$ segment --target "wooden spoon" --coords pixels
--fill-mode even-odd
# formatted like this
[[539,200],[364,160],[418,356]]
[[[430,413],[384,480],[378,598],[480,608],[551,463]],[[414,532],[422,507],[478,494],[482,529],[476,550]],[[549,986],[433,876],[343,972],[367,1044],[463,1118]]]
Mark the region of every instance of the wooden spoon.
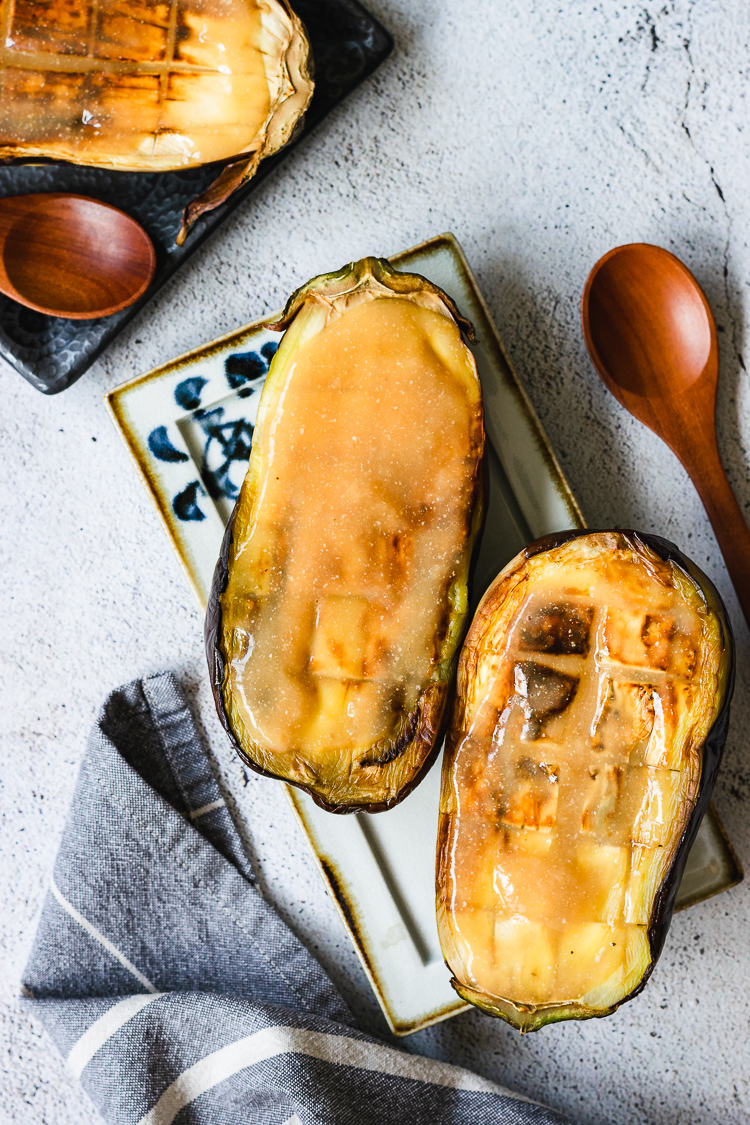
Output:
[[625,408],[666,442],[686,468],[707,511],[746,620],[750,626],[750,532],[721,464],[716,438],[715,407],[718,372],[718,347],[714,320],[707,299],[690,271],[672,253],[653,245],[638,243],[617,247],[601,258],[589,275],[582,297],[583,334],[590,357],[603,382]]
[[41,193],[0,199],[0,291],[23,305],[51,316],[75,319],[87,319],[108,316],[123,309],[138,299],[150,284],[157,263],[151,239],[137,222],[116,208],[89,197],[64,193]]

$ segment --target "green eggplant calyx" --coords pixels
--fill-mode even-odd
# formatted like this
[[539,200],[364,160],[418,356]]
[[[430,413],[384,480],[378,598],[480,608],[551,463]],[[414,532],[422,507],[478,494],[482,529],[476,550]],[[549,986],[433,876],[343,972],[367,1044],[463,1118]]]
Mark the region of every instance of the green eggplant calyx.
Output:
[[371,295],[418,297],[431,296],[443,303],[450,314],[471,343],[475,343],[475,333],[472,323],[462,315],[453,299],[439,287],[421,275],[399,272],[384,258],[366,257],[359,261],[350,263],[335,272],[318,276],[295,291],[289,299],[279,320],[269,325],[270,330],[282,331],[286,330],[303,305],[310,300],[323,302],[329,305],[349,301],[364,293]]

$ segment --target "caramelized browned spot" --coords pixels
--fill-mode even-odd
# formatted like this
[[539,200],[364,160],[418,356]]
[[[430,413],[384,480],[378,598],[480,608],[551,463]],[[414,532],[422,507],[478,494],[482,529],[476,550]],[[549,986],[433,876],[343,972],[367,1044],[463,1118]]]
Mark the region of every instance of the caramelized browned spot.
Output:
[[520,699],[525,718],[522,738],[536,740],[541,736],[550,720],[568,707],[578,686],[579,678],[560,672],[546,665],[530,661],[524,661],[515,665],[514,674],[515,690]]
[[520,647],[524,650],[543,653],[587,655],[589,648],[589,640],[593,616],[593,607],[585,605],[563,604],[542,605],[530,611],[522,619],[520,637]]
[[515,765],[515,781],[501,797],[500,818],[503,824],[519,828],[548,831],[555,827],[558,801],[558,780],[557,767],[542,763],[537,763],[529,758],[522,758]]

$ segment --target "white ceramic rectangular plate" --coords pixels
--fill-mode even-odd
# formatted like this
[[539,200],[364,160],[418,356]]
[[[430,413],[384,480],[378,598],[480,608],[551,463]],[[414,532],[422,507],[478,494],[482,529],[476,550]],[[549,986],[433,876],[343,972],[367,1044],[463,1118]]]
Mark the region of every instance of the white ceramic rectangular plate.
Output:
[[[245,473],[262,384],[279,335],[268,330],[269,317],[235,331],[114,389],[106,397],[107,404],[154,500],[201,603],[205,606],[223,533]],[[435,922],[434,869],[440,768],[438,763],[404,803],[385,814],[336,816],[322,811],[300,790],[288,788],[290,798],[393,1032],[407,1035],[468,1007],[450,987],[450,975],[442,959]],[[473,583],[478,597],[504,565],[531,539],[565,528],[584,526],[582,516],[531,406],[512,369],[458,242],[448,233],[390,259],[400,267],[424,275],[447,291],[476,327],[477,343],[473,348],[483,388],[490,466],[488,517]],[[689,857],[678,899],[680,909],[736,884],[743,874],[716,814],[711,807]]]

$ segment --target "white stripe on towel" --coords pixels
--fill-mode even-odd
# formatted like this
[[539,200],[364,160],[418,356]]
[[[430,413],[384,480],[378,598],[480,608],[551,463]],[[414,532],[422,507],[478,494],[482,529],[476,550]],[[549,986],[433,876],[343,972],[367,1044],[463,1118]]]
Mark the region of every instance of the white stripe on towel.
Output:
[[68,900],[62,895],[52,878],[50,884],[50,890],[62,908],[113,956],[151,993],[156,993],[157,989],[103,934],[78,912]]
[[248,1036],[210,1054],[186,1070],[167,1088],[153,1107],[139,1120],[138,1125],[170,1125],[180,1111],[204,1093],[243,1069],[282,1054],[295,1053],[333,1063],[461,1090],[493,1093],[525,1102],[531,1101],[459,1067],[422,1057],[410,1055],[383,1045],[354,1040],[347,1037],[282,1026],[275,1026]]
[[67,1065],[76,1078],[80,1077],[87,1064],[106,1042],[130,1020],[146,1006],[163,995],[165,993],[155,992],[127,997],[110,1008],[88,1028],[73,1046],[67,1057]]
[[222,797],[193,811],[189,815],[191,820],[201,817],[221,807],[225,806],[226,802]]

